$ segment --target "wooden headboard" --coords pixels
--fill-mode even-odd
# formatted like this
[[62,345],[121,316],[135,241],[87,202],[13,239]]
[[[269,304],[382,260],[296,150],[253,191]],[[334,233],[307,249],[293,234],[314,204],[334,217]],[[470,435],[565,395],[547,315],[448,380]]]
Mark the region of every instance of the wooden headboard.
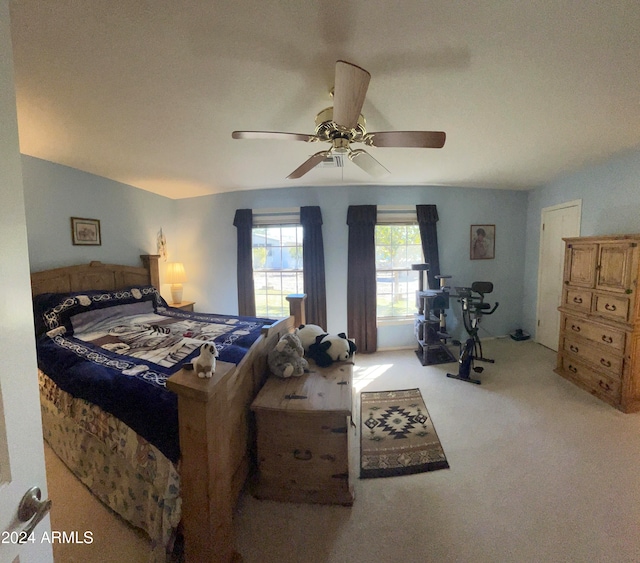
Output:
[[32,273],[31,277],[32,295],[38,295],[44,293],[60,293],[101,289],[110,291],[120,289],[134,285],[154,285],[159,291],[159,268],[158,263],[159,255],[140,255],[144,267],[138,267],[108,264],[97,261],[93,261],[87,264],[64,267]]

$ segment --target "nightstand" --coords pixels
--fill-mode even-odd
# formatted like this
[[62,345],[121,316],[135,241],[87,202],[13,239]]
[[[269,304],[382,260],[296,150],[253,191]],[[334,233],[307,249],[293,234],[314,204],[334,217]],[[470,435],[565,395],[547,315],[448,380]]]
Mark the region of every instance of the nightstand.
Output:
[[179,303],[169,303],[169,306],[175,308],[181,309],[181,310],[193,312],[194,310],[194,306],[195,302],[189,301],[183,301]]

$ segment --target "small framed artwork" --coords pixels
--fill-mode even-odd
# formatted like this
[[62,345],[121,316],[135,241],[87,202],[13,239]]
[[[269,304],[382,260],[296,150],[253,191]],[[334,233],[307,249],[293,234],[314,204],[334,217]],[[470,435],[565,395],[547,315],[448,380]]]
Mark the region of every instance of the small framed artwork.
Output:
[[495,258],[495,225],[471,225],[470,240],[470,260],[492,259]]
[[75,217],[71,217],[71,225],[72,241],[73,245],[101,245],[100,221],[96,219],[81,218]]

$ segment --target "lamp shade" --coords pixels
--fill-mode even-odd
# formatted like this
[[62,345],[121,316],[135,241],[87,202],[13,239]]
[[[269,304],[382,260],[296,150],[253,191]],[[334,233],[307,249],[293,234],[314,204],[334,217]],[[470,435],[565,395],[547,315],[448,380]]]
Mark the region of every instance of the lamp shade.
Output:
[[183,283],[187,281],[183,263],[173,262],[171,263],[167,263],[167,266],[165,279],[165,283],[172,284],[179,284]]

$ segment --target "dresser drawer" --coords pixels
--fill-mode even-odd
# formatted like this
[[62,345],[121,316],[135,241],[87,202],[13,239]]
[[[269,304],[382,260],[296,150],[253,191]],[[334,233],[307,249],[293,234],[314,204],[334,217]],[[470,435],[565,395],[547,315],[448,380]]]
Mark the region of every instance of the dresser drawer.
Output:
[[616,404],[620,402],[621,380],[618,378],[614,378],[594,370],[566,355],[562,354],[560,360],[560,368],[561,372],[588,390],[593,394],[598,396],[610,403]]
[[599,314],[614,319],[625,322],[628,320],[630,307],[630,302],[629,298],[621,297],[616,297],[609,295],[595,295],[594,311]]
[[588,290],[571,288],[566,290],[565,297],[565,305],[570,308],[586,312],[591,311],[591,306],[592,292]]
[[576,355],[581,359],[596,366],[600,369],[608,370],[614,378],[622,373],[623,359],[615,350],[602,350],[581,339],[568,337],[564,338],[563,350]]
[[594,323],[571,316],[566,316],[564,322],[564,329],[567,335],[576,335],[594,342],[614,349],[623,352],[625,345],[625,332],[616,330],[606,326]]

